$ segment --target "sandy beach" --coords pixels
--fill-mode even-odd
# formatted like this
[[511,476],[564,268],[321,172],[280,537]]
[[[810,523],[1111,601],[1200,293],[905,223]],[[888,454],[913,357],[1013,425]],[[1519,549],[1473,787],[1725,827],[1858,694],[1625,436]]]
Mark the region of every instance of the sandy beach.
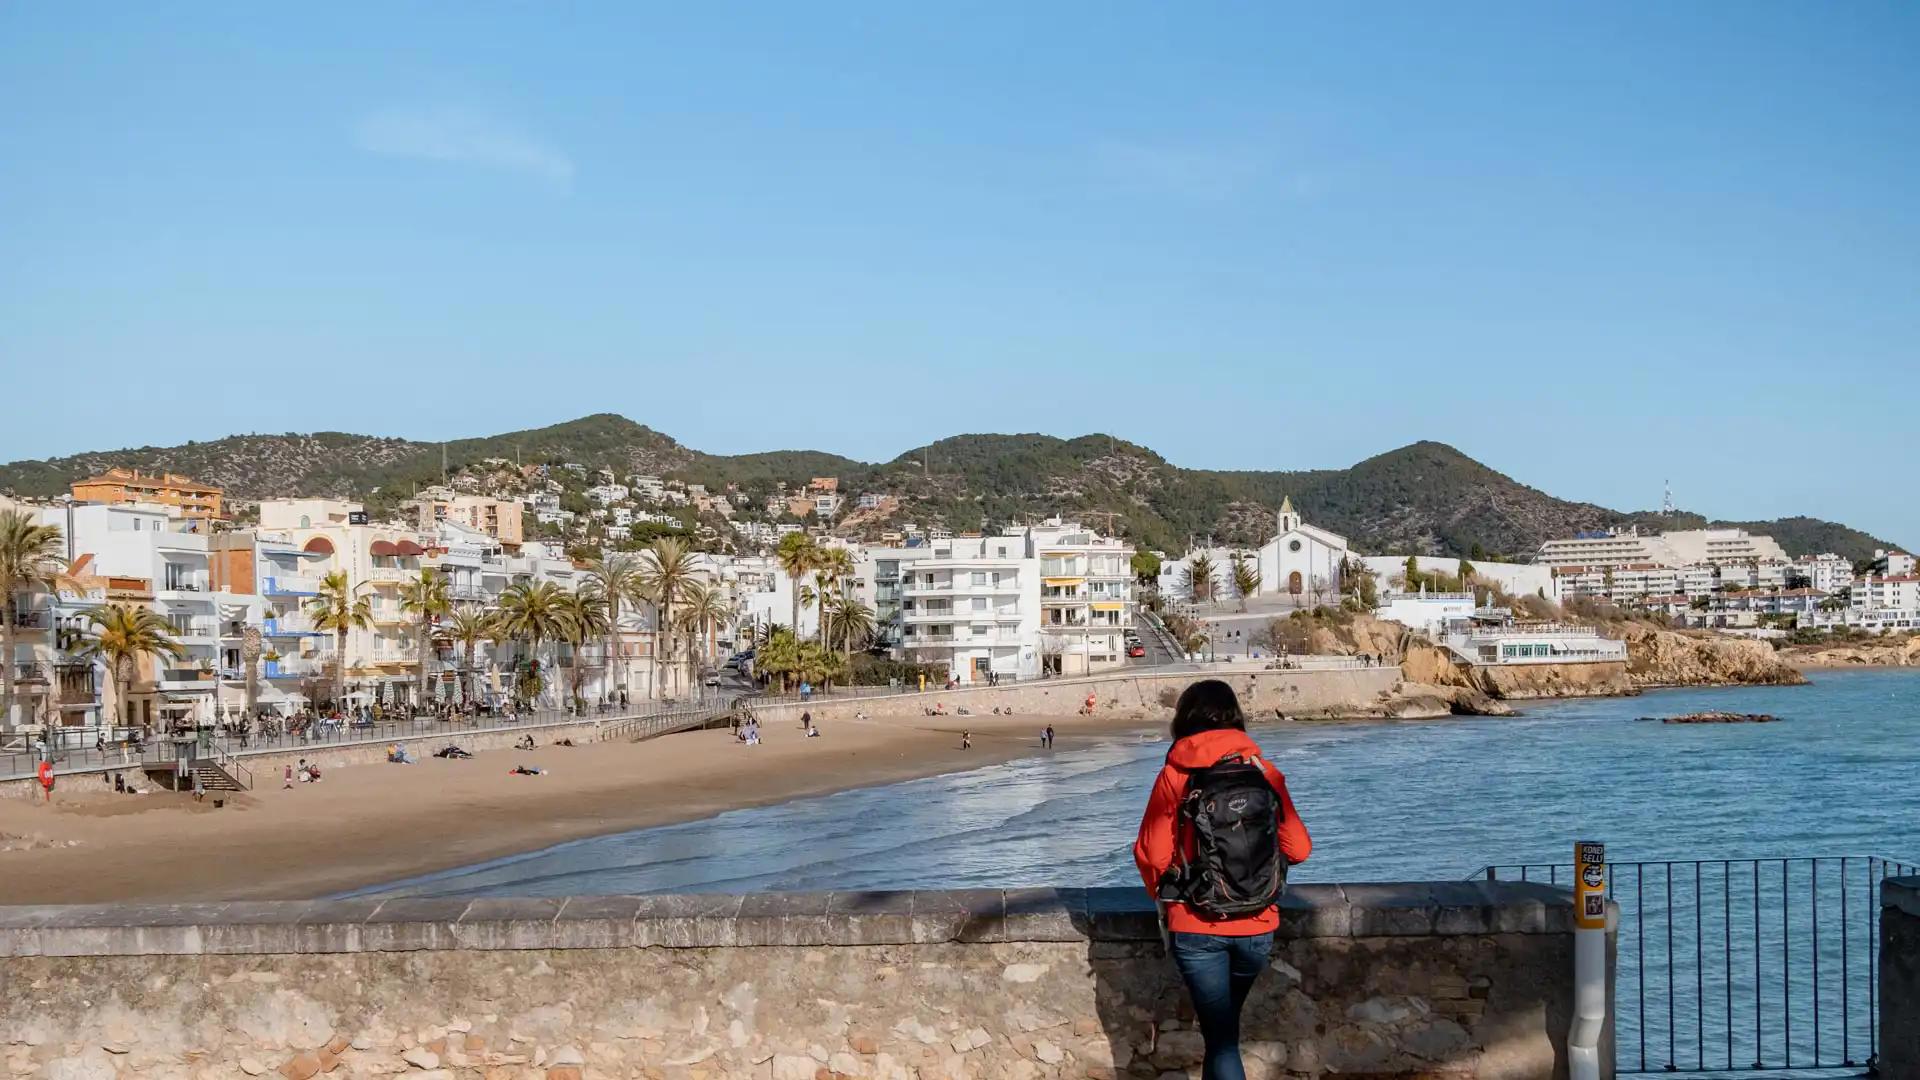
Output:
[[[415,765],[371,764],[337,768],[319,751],[324,780],[284,790],[278,777],[261,777],[253,792],[230,796],[223,808],[166,791],[125,797],[75,777],[61,783],[52,802],[0,799],[0,904],[312,898],[537,849],[568,840],[701,818],[734,809],[993,764],[1040,751],[1038,733],[1051,722],[1059,736],[1053,753],[1068,753],[1094,739],[1135,733],[1156,726],[1135,717],[983,716],[837,721],[809,740],[795,727],[766,728],[760,747],[740,746],[723,730],[686,733],[639,743],[616,742],[477,753],[471,760],[427,759]],[[544,767],[544,777],[512,776],[516,763]],[[962,729],[972,731],[972,749],[960,749]]]

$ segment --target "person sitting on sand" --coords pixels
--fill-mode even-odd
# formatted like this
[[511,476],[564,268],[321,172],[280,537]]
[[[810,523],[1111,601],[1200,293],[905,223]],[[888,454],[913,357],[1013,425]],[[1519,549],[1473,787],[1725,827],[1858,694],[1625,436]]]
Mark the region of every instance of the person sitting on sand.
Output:
[[805,734],[805,738],[816,738],[820,737],[820,731],[809,719]]
[[531,750],[535,748],[535,741],[531,735],[526,735],[516,742],[514,748],[518,750]]

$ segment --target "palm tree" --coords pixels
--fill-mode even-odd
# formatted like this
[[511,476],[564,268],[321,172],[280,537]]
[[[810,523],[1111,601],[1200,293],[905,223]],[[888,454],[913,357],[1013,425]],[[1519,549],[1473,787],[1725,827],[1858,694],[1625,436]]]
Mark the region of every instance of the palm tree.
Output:
[[758,648],[755,663],[756,670],[769,676],[780,675],[783,691],[789,686],[791,676],[799,671],[802,658],[802,647],[790,629],[777,627],[770,634],[767,641]]
[[417,699],[423,708],[431,701],[427,680],[427,667],[432,644],[432,628],[435,617],[448,613],[451,609],[445,577],[433,571],[422,569],[418,577],[402,584],[400,604],[402,610],[416,617],[416,627],[418,655],[417,670]]
[[800,624],[801,599],[799,594],[801,578],[815,566],[818,556],[818,549],[811,537],[804,533],[794,532],[782,537],[775,551],[775,558],[782,570],[790,580],[794,593],[792,600],[793,605],[791,626],[797,631]]
[[856,638],[863,642],[872,634],[875,624],[875,612],[854,596],[844,595],[834,604],[834,622],[836,633],[840,636],[845,656],[850,658]]
[[1262,576],[1257,563],[1241,552],[1234,552],[1231,557],[1230,568],[1231,580],[1240,597],[1240,611],[1247,611],[1247,598],[1257,593],[1261,587]]
[[4,599],[4,624],[0,627],[0,690],[0,729],[13,726],[16,665],[16,630],[19,619],[18,592],[37,587],[51,588],[63,569],[61,561],[63,536],[59,527],[38,524],[35,517],[23,511],[9,510],[0,513],[0,599]]
[[777,635],[783,633],[792,634],[789,627],[773,622],[759,623],[754,630],[752,644],[757,649],[763,648]]
[[454,610],[443,625],[448,637],[462,649],[461,676],[462,705],[472,702],[471,679],[474,669],[475,653],[478,642],[492,639],[497,632],[494,615],[475,605],[462,605]]
[[561,636],[572,648],[571,683],[573,705],[577,713],[585,714],[585,703],[581,693],[585,648],[586,644],[604,638],[610,624],[608,598],[596,582],[590,579],[571,592],[562,592],[557,606],[562,618]]
[[1211,602],[1217,593],[1216,566],[1211,556],[1203,551],[1192,556],[1188,563],[1186,574],[1191,596],[1196,603]]
[[255,625],[247,625],[242,632],[240,652],[244,671],[244,717],[252,717],[257,705],[259,681],[259,661],[263,652],[261,628]]
[[718,586],[696,581],[689,588],[683,602],[683,612],[693,633],[705,632],[707,642],[704,660],[711,664],[715,650],[714,641],[718,628],[732,613],[725,590]]
[[534,687],[534,697],[539,693],[538,656],[540,645],[544,642],[561,638],[566,630],[566,616],[561,607],[566,591],[552,582],[520,582],[508,587],[500,596],[498,628],[512,640],[527,642],[529,659],[529,685]]
[[335,708],[345,709],[345,678],[347,637],[351,629],[368,629],[372,624],[371,602],[367,597],[355,597],[345,570],[337,570],[326,575],[321,581],[315,598],[307,603],[307,611],[317,630],[334,633],[336,646],[335,679]]
[[105,661],[115,692],[115,705],[125,716],[130,684],[140,659],[147,656],[183,659],[188,655],[186,648],[171,636],[172,627],[149,607],[125,604],[107,604],[89,608],[85,614],[95,631],[79,651],[79,655],[90,658],[97,657]]
[[827,647],[829,639],[829,616],[835,606],[833,600],[854,575],[855,569],[851,553],[844,547],[818,548],[814,564],[817,591],[815,601],[819,606],[818,640],[823,648]]
[[[697,568],[694,556],[682,538],[663,537],[654,541],[641,556],[635,577],[641,589],[660,612],[659,627],[655,638],[664,636],[668,646],[667,662],[671,664],[673,605],[685,597],[689,585],[694,582]],[[655,649],[655,687],[659,687],[661,656]]]
[[[642,599],[637,577],[638,563],[631,554],[619,552],[603,552],[588,561],[586,569],[590,580],[597,584],[606,601],[608,618],[605,645],[606,669],[603,679],[603,691],[612,694],[619,624],[623,603],[636,603]],[[621,657],[620,683],[624,687],[626,681],[625,658]]]

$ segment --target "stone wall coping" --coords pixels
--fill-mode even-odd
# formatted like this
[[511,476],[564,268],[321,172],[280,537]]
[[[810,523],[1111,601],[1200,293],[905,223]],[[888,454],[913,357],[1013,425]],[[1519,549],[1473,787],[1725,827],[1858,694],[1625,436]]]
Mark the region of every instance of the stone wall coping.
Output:
[[[883,945],[1062,941],[1153,942],[1159,935],[1153,905],[1140,888],[1040,888],[933,891],[651,895],[459,899],[412,898],[131,905],[0,906],[0,956],[308,954],[437,950],[508,950]],[[1294,938],[1354,938],[1571,933],[1572,905],[1569,890],[1536,883],[1467,881],[1300,885],[1290,888],[1281,905],[1281,936]]]
[[1881,907],[1895,909],[1909,916],[1920,918],[1920,876],[1885,878],[1881,883]]

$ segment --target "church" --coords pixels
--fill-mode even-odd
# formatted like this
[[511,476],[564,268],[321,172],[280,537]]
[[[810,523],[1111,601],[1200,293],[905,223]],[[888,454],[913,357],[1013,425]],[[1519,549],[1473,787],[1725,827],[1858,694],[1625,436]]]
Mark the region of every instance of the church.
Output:
[[1257,596],[1284,596],[1300,606],[1336,602],[1342,587],[1342,566],[1351,554],[1346,537],[1306,523],[1292,505],[1290,497],[1285,497],[1276,518],[1277,534],[1257,550],[1217,547],[1197,548],[1184,559],[1163,561],[1159,584],[1162,596],[1179,600],[1193,600],[1188,571],[1191,557],[1204,551],[1216,566],[1214,597],[1221,602],[1240,599],[1232,579],[1231,567],[1234,554],[1254,560],[1261,574]]

